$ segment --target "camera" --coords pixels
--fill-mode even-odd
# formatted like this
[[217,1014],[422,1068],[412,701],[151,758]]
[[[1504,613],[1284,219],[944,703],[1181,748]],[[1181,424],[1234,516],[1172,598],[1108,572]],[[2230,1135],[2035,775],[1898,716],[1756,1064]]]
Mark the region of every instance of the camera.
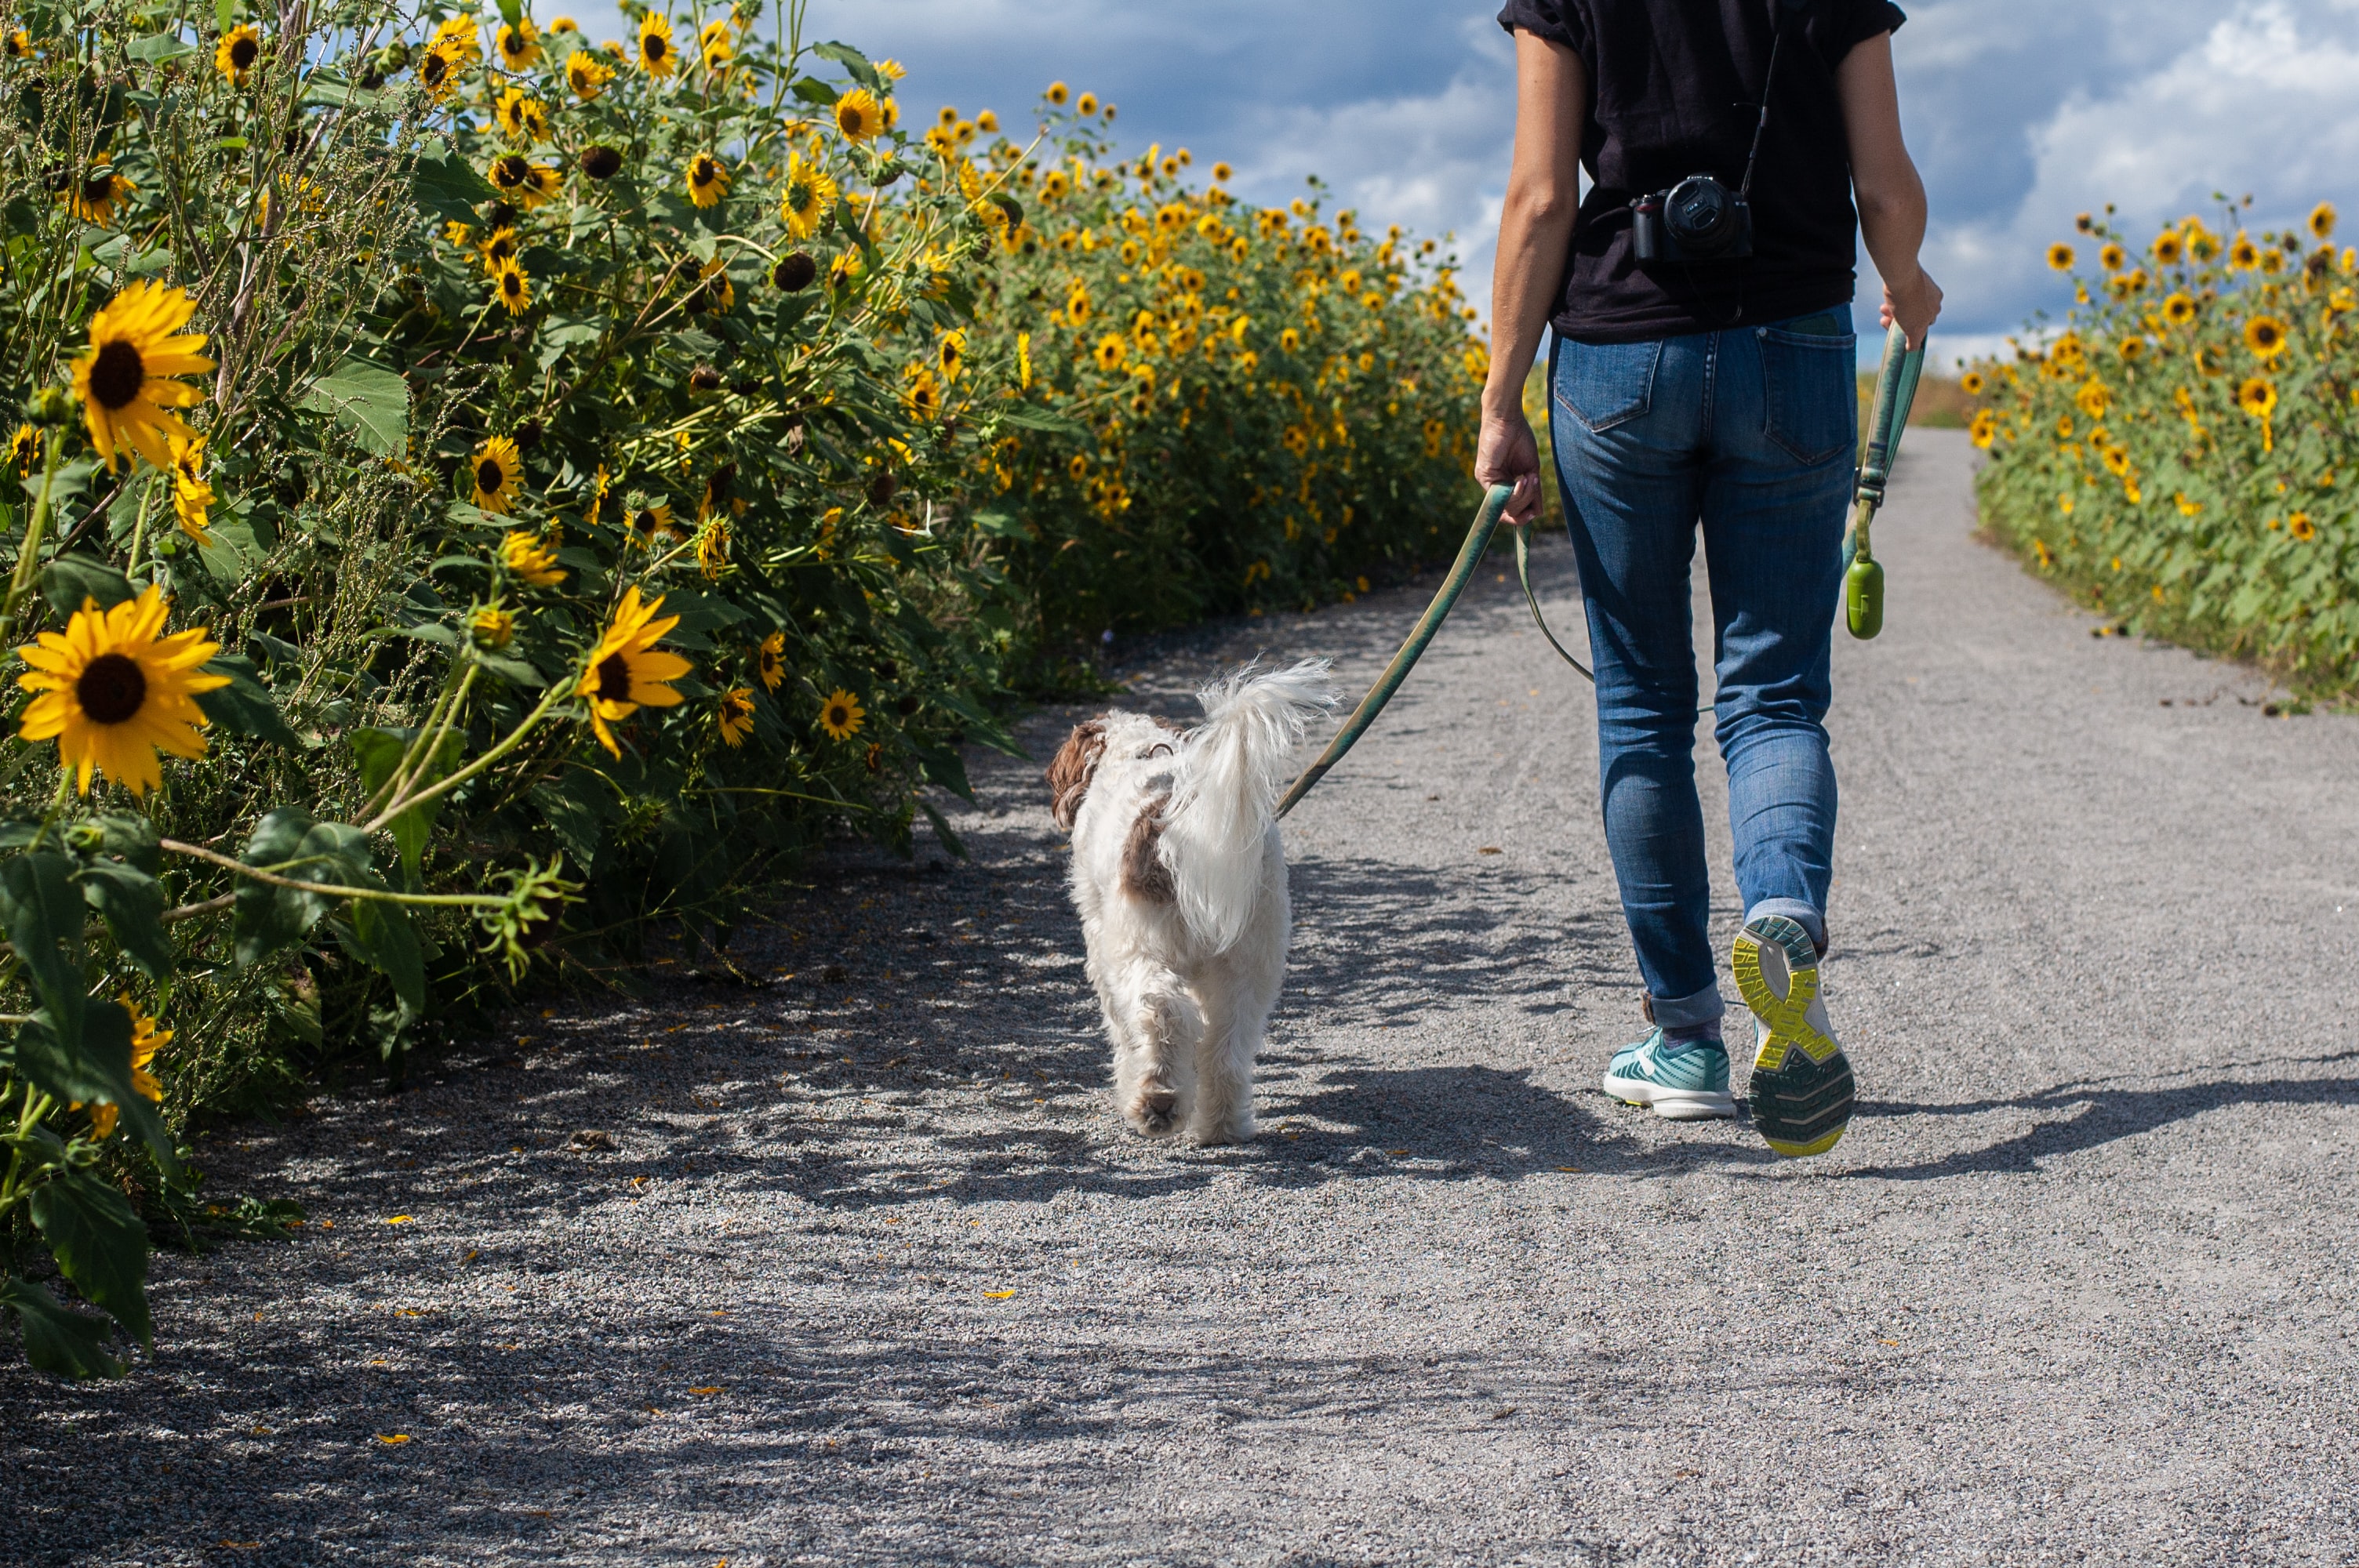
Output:
[[1640,263],[1710,263],[1748,259],[1753,254],[1752,213],[1748,200],[1709,174],[1688,176],[1667,189],[1636,198],[1632,202],[1635,254]]

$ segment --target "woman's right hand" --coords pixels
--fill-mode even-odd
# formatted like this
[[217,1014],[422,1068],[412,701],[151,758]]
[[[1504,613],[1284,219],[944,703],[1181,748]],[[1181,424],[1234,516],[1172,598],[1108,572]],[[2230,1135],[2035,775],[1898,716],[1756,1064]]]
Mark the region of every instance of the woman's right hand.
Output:
[[1510,484],[1516,489],[1503,517],[1510,525],[1523,525],[1538,513],[1541,500],[1538,442],[1519,406],[1495,411],[1486,407],[1483,416],[1474,466],[1474,478],[1485,486]]

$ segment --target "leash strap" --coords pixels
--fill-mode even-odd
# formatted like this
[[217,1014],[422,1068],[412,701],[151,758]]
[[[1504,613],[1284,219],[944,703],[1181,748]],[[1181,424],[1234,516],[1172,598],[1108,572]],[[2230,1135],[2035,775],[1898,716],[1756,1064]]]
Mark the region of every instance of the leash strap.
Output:
[[[1545,620],[1531,582],[1528,566],[1528,525],[1516,525],[1515,554],[1519,582],[1535,624],[1549,645],[1561,659],[1593,687],[1596,681],[1593,671],[1573,655],[1554,635]],[[1713,706],[1709,703],[1696,710],[1699,716],[1715,711]]]
[[1921,373],[1924,351],[1908,349],[1905,332],[1897,322],[1888,329],[1866,447],[1856,481],[1854,511],[1843,545],[1845,620],[1852,635],[1864,639],[1876,636],[1882,626],[1885,581],[1882,566],[1874,557],[1870,535],[1874,519],[1882,503]]
[[1277,808],[1276,816],[1283,817],[1344,755],[1379,715],[1436,634],[1481,562],[1514,490],[1507,485],[1490,487],[1453,564],[1433,599],[1388,665],[1318,759],[1295,781]]

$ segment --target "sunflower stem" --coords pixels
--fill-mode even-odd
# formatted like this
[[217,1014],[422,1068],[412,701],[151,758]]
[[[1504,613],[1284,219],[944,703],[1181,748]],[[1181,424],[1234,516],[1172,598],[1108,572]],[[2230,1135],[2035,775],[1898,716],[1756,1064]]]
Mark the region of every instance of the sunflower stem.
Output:
[[25,536],[4,603],[0,603],[0,645],[14,638],[17,608],[38,573],[39,546],[50,514],[52,492],[63,443],[60,431],[51,427],[45,445],[43,481],[27,524]]
[[142,548],[150,509],[155,496],[156,485],[152,481],[143,492],[134,531],[129,546],[125,571],[126,578],[136,571]]
[[570,679],[553,683],[540,703],[506,737],[467,766],[456,772],[429,788],[398,803],[397,808],[385,808],[361,829],[364,832],[377,832],[402,813],[443,795],[483,771],[519,745],[557,704],[569,695]]
[[431,894],[399,892],[394,890],[316,882],[280,875],[199,846],[167,838],[158,839],[159,847],[166,851],[201,860],[267,885],[332,898],[419,905],[452,906],[500,906],[511,902],[508,894]]

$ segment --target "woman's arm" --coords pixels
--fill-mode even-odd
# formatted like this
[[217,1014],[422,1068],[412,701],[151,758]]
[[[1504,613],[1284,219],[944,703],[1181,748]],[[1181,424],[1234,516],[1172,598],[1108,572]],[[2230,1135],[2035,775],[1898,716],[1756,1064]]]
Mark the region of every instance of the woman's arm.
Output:
[[1516,492],[1506,514],[1510,524],[1527,521],[1540,506],[1538,448],[1522,409],[1522,390],[1567,265],[1579,198],[1579,162],[1586,107],[1586,77],[1581,58],[1568,48],[1520,31],[1516,33],[1517,108],[1512,166],[1501,217],[1493,282],[1491,363],[1484,392],[1475,476],[1483,484],[1512,483]]
[[1928,199],[1902,137],[1889,33],[1880,33],[1854,46],[1837,69],[1836,84],[1845,125],[1856,200],[1864,243],[1885,284],[1881,323],[1900,322],[1911,348],[1920,348],[1941,307],[1942,292],[1919,265],[1919,253],[1926,228]]

